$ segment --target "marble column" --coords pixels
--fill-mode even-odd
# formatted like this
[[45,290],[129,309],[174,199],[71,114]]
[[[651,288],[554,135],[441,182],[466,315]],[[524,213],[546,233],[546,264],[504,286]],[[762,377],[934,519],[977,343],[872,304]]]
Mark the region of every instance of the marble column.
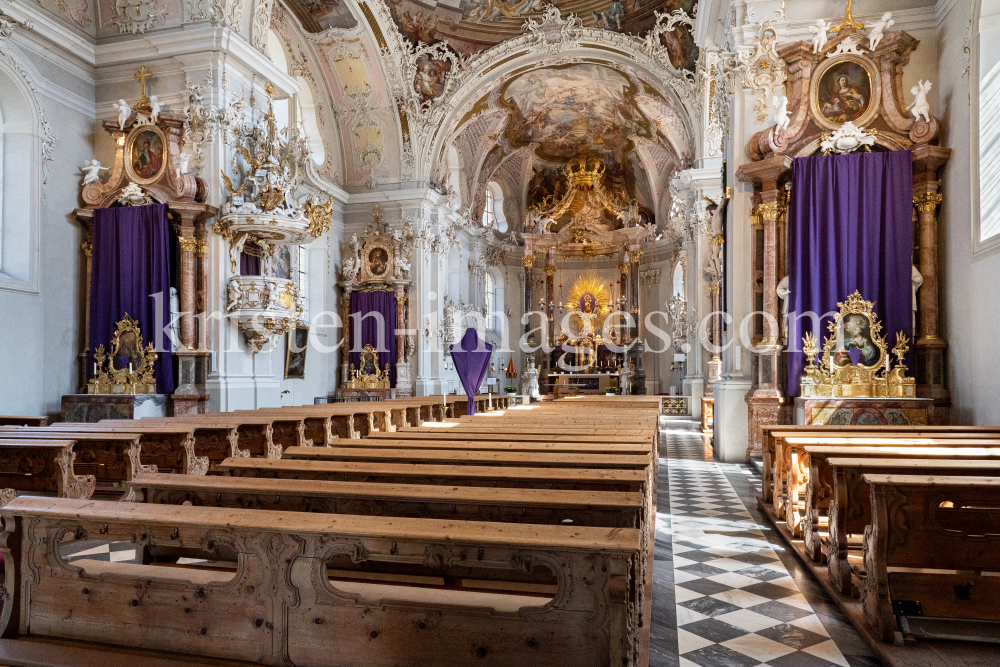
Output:
[[549,257],[549,262],[544,268],[546,279],[545,287],[546,311],[549,329],[548,334],[548,344],[550,347],[555,345],[555,335],[554,318],[555,314],[554,297],[554,278],[557,268],[554,263],[554,257]]
[[196,261],[195,254],[199,245],[198,240],[193,236],[194,229],[182,227],[178,241],[180,249],[179,286],[179,298],[181,313],[181,345],[190,351],[197,348],[197,336],[195,315],[197,311],[197,298]]
[[87,387],[92,371],[89,354],[90,348],[89,334],[90,314],[90,298],[92,275],[92,236],[88,233],[85,241],[80,245],[85,257],[85,275],[84,279],[85,287],[84,312],[82,317],[84,325],[84,348],[80,356],[78,379],[79,393],[86,393]]
[[[534,311],[532,282],[533,284],[532,269],[535,259],[534,253],[526,254],[522,259],[522,264],[524,268],[523,285],[524,289],[523,298],[523,308],[526,315]],[[532,322],[532,318],[528,317],[524,325],[524,333],[528,333],[533,327]]]
[[341,362],[341,384],[345,383],[350,380],[349,359],[349,351],[351,347],[350,295],[352,290],[349,286],[345,286],[343,295],[341,301],[341,316],[343,323],[343,343],[341,347],[340,364]]
[[640,328],[641,316],[639,278],[639,263],[643,254],[642,250],[633,250],[628,252],[629,265],[629,311],[634,321],[634,326],[631,331],[631,338],[634,342],[631,352],[631,356],[635,363],[635,372],[634,381],[637,392],[643,396],[646,392],[645,384],[646,376],[643,366],[643,345],[640,339]]

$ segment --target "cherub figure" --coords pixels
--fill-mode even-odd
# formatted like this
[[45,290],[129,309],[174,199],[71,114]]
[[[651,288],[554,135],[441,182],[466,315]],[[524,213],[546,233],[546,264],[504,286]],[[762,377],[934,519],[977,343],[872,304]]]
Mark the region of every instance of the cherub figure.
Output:
[[113,103],[112,105],[118,112],[118,117],[120,130],[124,130],[125,124],[131,114],[131,108],[125,99],[120,99],[118,103]]
[[83,183],[84,186],[96,182],[100,180],[99,172],[108,169],[103,167],[97,159],[93,159],[88,161],[87,161],[82,169],[85,173]]
[[812,39],[813,53],[819,53],[823,51],[827,42],[827,32],[829,28],[829,24],[823,19],[816,19],[815,26],[809,27],[809,31],[813,33],[814,37]]
[[775,96],[771,99],[775,108],[774,121],[776,122],[775,133],[786,130],[790,124],[790,119],[788,111],[788,99],[786,95],[780,97]]
[[176,169],[176,175],[178,179],[182,174],[187,174],[189,168],[190,154],[185,152],[181,152],[178,157],[179,163]]
[[150,98],[151,111],[152,119],[154,123],[158,122],[158,117],[161,111],[161,106],[156,95],[152,95]]
[[915,121],[919,121],[921,115],[926,123],[930,123],[929,107],[929,103],[927,99],[927,94],[931,89],[932,84],[929,80],[925,81],[918,80],[917,85],[910,89],[910,93],[915,96],[914,101],[906,107],[911,113]]
[[242,288],[236,277],[230,279],[228,286],[228,292],[229,302],[227,306],[227,312],[231,311],[235,308],[238,307],[243,293]]
[[872,52],[876,49],[883,37],[883,31],[891,27],[895,22],[892,18],[892,12],[885,12],[877,22],[872,25],[869,34],[869,48]]

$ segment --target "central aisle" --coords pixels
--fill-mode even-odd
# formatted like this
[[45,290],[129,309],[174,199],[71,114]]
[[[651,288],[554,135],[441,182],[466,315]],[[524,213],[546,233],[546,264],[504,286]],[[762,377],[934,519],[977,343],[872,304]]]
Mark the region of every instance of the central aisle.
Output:
[[745,466],[715,463],[709,446],[693,422],[667,421],[661,433],[661,460],[658,493],[651,650],[650,666],[755,667],[873,667],[880,664],[847,620],[791,554],[787,552],[757,510],[753,498],[759,491],[759,479]]

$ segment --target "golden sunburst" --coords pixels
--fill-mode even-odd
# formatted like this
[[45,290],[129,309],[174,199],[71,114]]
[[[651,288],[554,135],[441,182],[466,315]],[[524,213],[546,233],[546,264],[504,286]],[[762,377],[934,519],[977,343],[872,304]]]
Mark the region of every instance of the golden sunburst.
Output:
[[592,313],[596,316],[592,320],[593,333],[599,334],[606,318],[610,312],[609,295],[609,287],[602,278],[595,275],[579,276],[570,289],[566,308],[571,314],[572,332],[566,332],[572,336],[580,334],[584,327],[584,319],[578,313]]

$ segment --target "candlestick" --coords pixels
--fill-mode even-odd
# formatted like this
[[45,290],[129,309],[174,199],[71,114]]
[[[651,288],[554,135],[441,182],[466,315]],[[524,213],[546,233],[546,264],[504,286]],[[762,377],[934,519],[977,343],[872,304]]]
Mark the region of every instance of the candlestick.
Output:
[[132,373],[133,371],[133,366],[131,362],[129,364],[129,372]]
[[93,375],[96,377],[98,373],[98,364],[95,362],[93,365]]

